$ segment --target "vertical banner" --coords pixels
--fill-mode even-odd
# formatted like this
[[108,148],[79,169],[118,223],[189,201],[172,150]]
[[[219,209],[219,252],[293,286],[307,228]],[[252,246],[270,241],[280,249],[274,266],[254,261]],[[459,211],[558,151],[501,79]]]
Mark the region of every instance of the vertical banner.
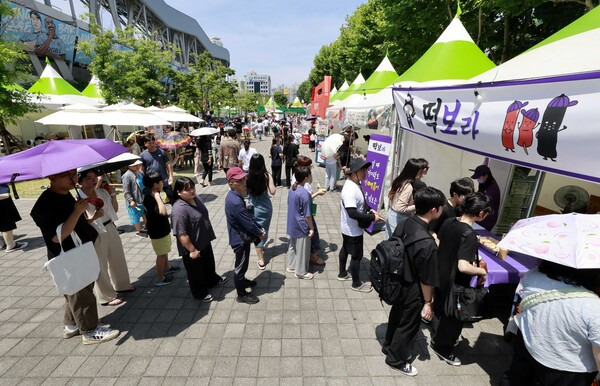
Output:
[[325,140],[327,137],[322,135],[318,135],[317,137],[316,144],[315,158],[315,162],[322,166],[326,165],[325,164],[325,159],[321,156],[322,148],[322,144]]
[[[366,204],[372,209],[377,210],[379,206],[381,194],[386,172],[387,165],[391,149],[392,137],[376,134],[371,134],[367,152],[366,161],[372,163],[368,170],[365,178],[362,182],[362,187],[365,194]],[[369,233],[373,233],[374,222],[365,230]]]

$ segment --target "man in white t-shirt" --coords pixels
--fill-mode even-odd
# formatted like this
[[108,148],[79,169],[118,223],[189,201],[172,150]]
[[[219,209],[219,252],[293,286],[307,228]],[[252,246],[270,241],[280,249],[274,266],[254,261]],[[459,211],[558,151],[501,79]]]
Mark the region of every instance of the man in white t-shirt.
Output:
[[[360,281],[360,263],[363,256],[363,237],[364,229],[372,222],[381,221],[381,218],[375,210],[366,211],[367,206],[360,182],[365,178],[368,169],[371,165],[371,162],[367,162],[361,158],[355,158],[350,162],[349,169],[349,173],[341,193],[341,227],[343,242],[339,255],[339,270],[338,280],[343,281],[352,280],[351,290],[368,293],[372,291],[372,287],[370,282],[364,282]],[[348,255],[351,255],[351,260],[349,268],[350,274],[346,268]],[[359,226],[359,222],[363,225],[368,225],[364,227]]]
[[244,147],[240,150],[238,158],[239,162],[239,167],[242,168],[244,172],[248,172],[250,161],[253,155],[257,153],[256,149],[250,147],[250,141],[249,139],[245,139],[243,143]]

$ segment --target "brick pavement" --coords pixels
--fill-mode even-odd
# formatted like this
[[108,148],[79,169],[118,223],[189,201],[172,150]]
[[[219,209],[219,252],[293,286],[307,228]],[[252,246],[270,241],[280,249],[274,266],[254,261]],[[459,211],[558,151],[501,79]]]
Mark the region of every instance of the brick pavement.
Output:
[[[0,251],[0,385],[85,385],[89,384],[116,385],[188,384],[193,385],[271,385],[330,384],[385,385],[436,384],[485,385],[495,383],[509,361],[510,347],[502,340],[502,324],[497,320],[484,321],[465,328],[456,353],[463,361],[463,366],[456,368],[443,363],[428,349],[429,329],[424,325],[415,345],[416,365],[420,373],[415,379],[392,372],[384,362],[379,340],[384,336],[389,307],[381,305],[375,292],[363,294],[349,290],[349,283],[337,281],[337,253],[341,240],[339,225],[339,192],[329,193],[317,199],[318,209],[317,219],[327,266],[316,271],[315,280],[303,281],[285,273],[287,189],[279,188],[273,200],[274,211],[267,251],[268,269],[260,272],[253,258],[247,275],[259,282],[255,291],[261,302],[252,306],[236,303],[232,279],[225,286],[213,291],[216,301],[205,305],[193,299],[187,286],[184,270],[178,272],[172,285],[160,288],[152,287],[155,257],[148,240],[135,237],[124,209],[120,207],[118,224],[128,231],[122,235],[131,276],[138,290],[127,295],[127,303],[117,308],[98,306],[103,319],[123,332],[118,339],[101,345],[82,346],[80,338],[62,339],[62,298],[57,296],[48,273],[40,269],[46,260],[44,242],[29,215],[34,200],[18,200],[17,205],[23,218],[16,233],[18,239],[30,242],[25,251],[8,254]],[[222,170],[216,173],[213,187],[197,188],[208,208],[217,238],[213,243],[218,272],[232,277],[233,254],[228,244],[223,206],[227,188]],[[381,235],[370,237],[365,237],[366,254],[382,239]],[[267,155],[271,137],[253,144],[263,155]],[[316,167],[315,177],[324,187],[324,168]],[[368,260],[364,259],[362,273],[367,281]],[[170,258],[180,263],[174,246]],[[301,152],[309,155],[308,147],[302,145]]]

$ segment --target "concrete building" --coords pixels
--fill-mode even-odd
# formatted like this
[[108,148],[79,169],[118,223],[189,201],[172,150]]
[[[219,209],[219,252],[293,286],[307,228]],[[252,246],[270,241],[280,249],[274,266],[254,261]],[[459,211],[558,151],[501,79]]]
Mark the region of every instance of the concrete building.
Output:
[[[231,65],[229,51],[224,48],[220,38],[210,39],[195,19],[169,5],[163,0],[46,0],[42,1],[26,0],[12,0],[8,3],[19,12],[9,23],[5,33],[5,38],[24,43],[32,64],[39,76],[43,70],[45,56],[51,57],[62,76],[69,81],[73,79],[87,83],[91,77],[87,68],[91,59],[77,49],[77,42],[90,41],[92,37],[87,23],[77,19],[77,10],[87,6],[89,11],[104,28],[121,29],[131,25],[144,37],[151,37],[164,44],[172,43],[178,50],[173,64],[174,68],[185,69],[196,54],[208,51],[212,57],[220,61],[227,66]],[[50,36],[53,35],[46,53],[40,54],[39,49]],[[55,33],[48,33],[52,27]]]
[[271,79],[269,75],[265,74],[258,74],[252,71],[243,76],[243,78],[238,83],[240,88],[252,93],[259,93],[262,95],[272,95],[271,88]]

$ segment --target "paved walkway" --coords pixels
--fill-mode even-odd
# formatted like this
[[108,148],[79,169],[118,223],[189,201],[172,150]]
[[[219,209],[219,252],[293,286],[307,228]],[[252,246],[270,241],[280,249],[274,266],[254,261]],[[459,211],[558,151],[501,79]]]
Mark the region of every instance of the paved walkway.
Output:
[[[127,303],[117,308],[98,307],[103,319],[123,332],[117,340],[94,346],[82,346],[80,338],[62,339],[63,298],[57,296],[48,273],[40,270],[47,256],[39,231],[29,215],[34,200],[18,200],[17,205],[23,218],[16,233],[17,239],[30,242],[25,252],[0,253],[0,385],[74,384],[125,385],[179,384],[202,385],[296,385],[305,384],[408,385],[412,384],[477,385],[495,384],[499,375],[507,365],[511,348],[502,340],[502,324],[497,320],[486,321],[464,328],[462,341],[456,351],[464,366],[455,368],[445,364],[428,350],[429,331],[424,325],[415,346],[417,359],[414,364],[421,373],[414,379],[393,372],[385,363],[379,340],[384,336],[389,308],[381,305],[375,292],[362,294],[350,290],[350,283],[336,281],[338,268],[337,255],[341,242],[339,193],[329,193],[317,199],[318,209],[317,219],[327,262],[326,268],[317,271],[313,281],[301,281],[285,272],[287,189],[280,187],[273,199],[274,212],[266,255],[269,261],[267,271],[258,271],[254,251],[247,277],[258,280],[256,291],[261,303],[251,306],[236,303],[232,280],[212,293],[217,301],[204,305],[191,297],[183,268],[172,285],[160,288],[152,287],[155,256],[148,240],[135,237],[122,207],[118,224],[128,231],[122,235],[131,276],[138,290],[127,296]],[[222,170],[216,174],[213,186],[197,189],[208,208],[217,238],[213,243],[219,273],[232,277],[233,254],[228,244],[224,207],[227,187]],[[366,255],[381,240],[382,236],[371,237],[367,235],[364,242]],[[252,145],[268,158],[270,137]],[[314,176],[324,187],[324,168],[316,167]],[[368,260],[364,259],[362,273],[367,281]],[[170,258],[180,263],[174,245]],[[310,154],[306,146],[302,146],[302,153]]]

